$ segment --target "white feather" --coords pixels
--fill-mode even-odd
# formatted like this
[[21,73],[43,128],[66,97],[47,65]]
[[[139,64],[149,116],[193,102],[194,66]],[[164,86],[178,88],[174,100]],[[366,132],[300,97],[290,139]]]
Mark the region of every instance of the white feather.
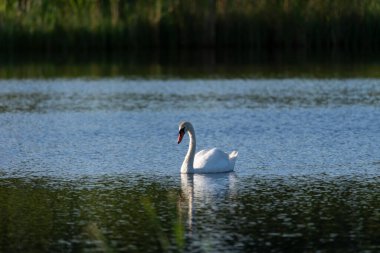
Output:
[[216,148],[202,150],[195,154],[196,145],[195,132],[193,127],[190,122],[182,122],[179,126],[179,130],[184,129],[189,135],[190,139],[190,143],[188,151],[181,168],[181,173],[213,173],[230,172],[234,170],[234,168],[238,153],[237,151],[233,151],[229,154],[228,154],[221,150]]

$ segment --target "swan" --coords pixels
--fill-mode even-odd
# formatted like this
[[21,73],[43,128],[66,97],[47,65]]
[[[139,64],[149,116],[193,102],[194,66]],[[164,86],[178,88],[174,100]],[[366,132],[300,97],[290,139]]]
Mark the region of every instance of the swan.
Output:
[[194,128],[190,122],[180,122],[179,127],[178,144],[181,142],[186,132],[189,134],[190,142],[188,151],[181,167],[181,173],[186,173],[190,174],[197,173],[215,173],[230,172],[234,170],[235,162],[237,158],[238,152],[233,150],[230,154],[228,154],[216,148],[202,150],[195,154],[196,146],[196,141]]

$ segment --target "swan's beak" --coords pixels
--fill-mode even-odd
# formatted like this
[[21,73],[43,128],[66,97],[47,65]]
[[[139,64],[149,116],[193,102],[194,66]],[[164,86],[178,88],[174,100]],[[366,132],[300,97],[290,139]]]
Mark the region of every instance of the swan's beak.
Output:
[[179,132],[178,139],[178,144],[181,142],[185,133],[185,132],[182,128]]

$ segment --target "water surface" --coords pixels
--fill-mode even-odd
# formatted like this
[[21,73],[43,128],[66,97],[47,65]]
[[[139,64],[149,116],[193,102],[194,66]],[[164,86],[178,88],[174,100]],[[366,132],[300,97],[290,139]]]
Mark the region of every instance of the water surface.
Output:
[[[340,252],[379,251],[380,221],[380,85],[377,79],[236,79],[149,80],[112,78],[108,79],[16,79],[0,81],[0,251],[11,252],[151,252],[174,251],[201,252],[223,252],[336,251]],[[176,142],[179,120],[190,120],[195,127],[199,148],[219,147],[227,151],[240,150],[235,172],[226,174],[185,176],[178,173],[187,148],[187,138],[178,146]]]

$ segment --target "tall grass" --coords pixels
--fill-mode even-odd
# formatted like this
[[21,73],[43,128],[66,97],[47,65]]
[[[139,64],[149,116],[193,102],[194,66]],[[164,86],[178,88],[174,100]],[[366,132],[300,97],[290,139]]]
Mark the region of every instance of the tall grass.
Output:
[[3,51],[34,50],[79,50],[95,50],[114,51],[134,48],[153,49],[203,48],[222,49],[228,48],[235,49],[245,48],[263,50],[281,49],[358,50],[380,50],[380,0],[239,0],[195,0],[191,1],[169,0],[59,0],[0,0],[0,47]]

